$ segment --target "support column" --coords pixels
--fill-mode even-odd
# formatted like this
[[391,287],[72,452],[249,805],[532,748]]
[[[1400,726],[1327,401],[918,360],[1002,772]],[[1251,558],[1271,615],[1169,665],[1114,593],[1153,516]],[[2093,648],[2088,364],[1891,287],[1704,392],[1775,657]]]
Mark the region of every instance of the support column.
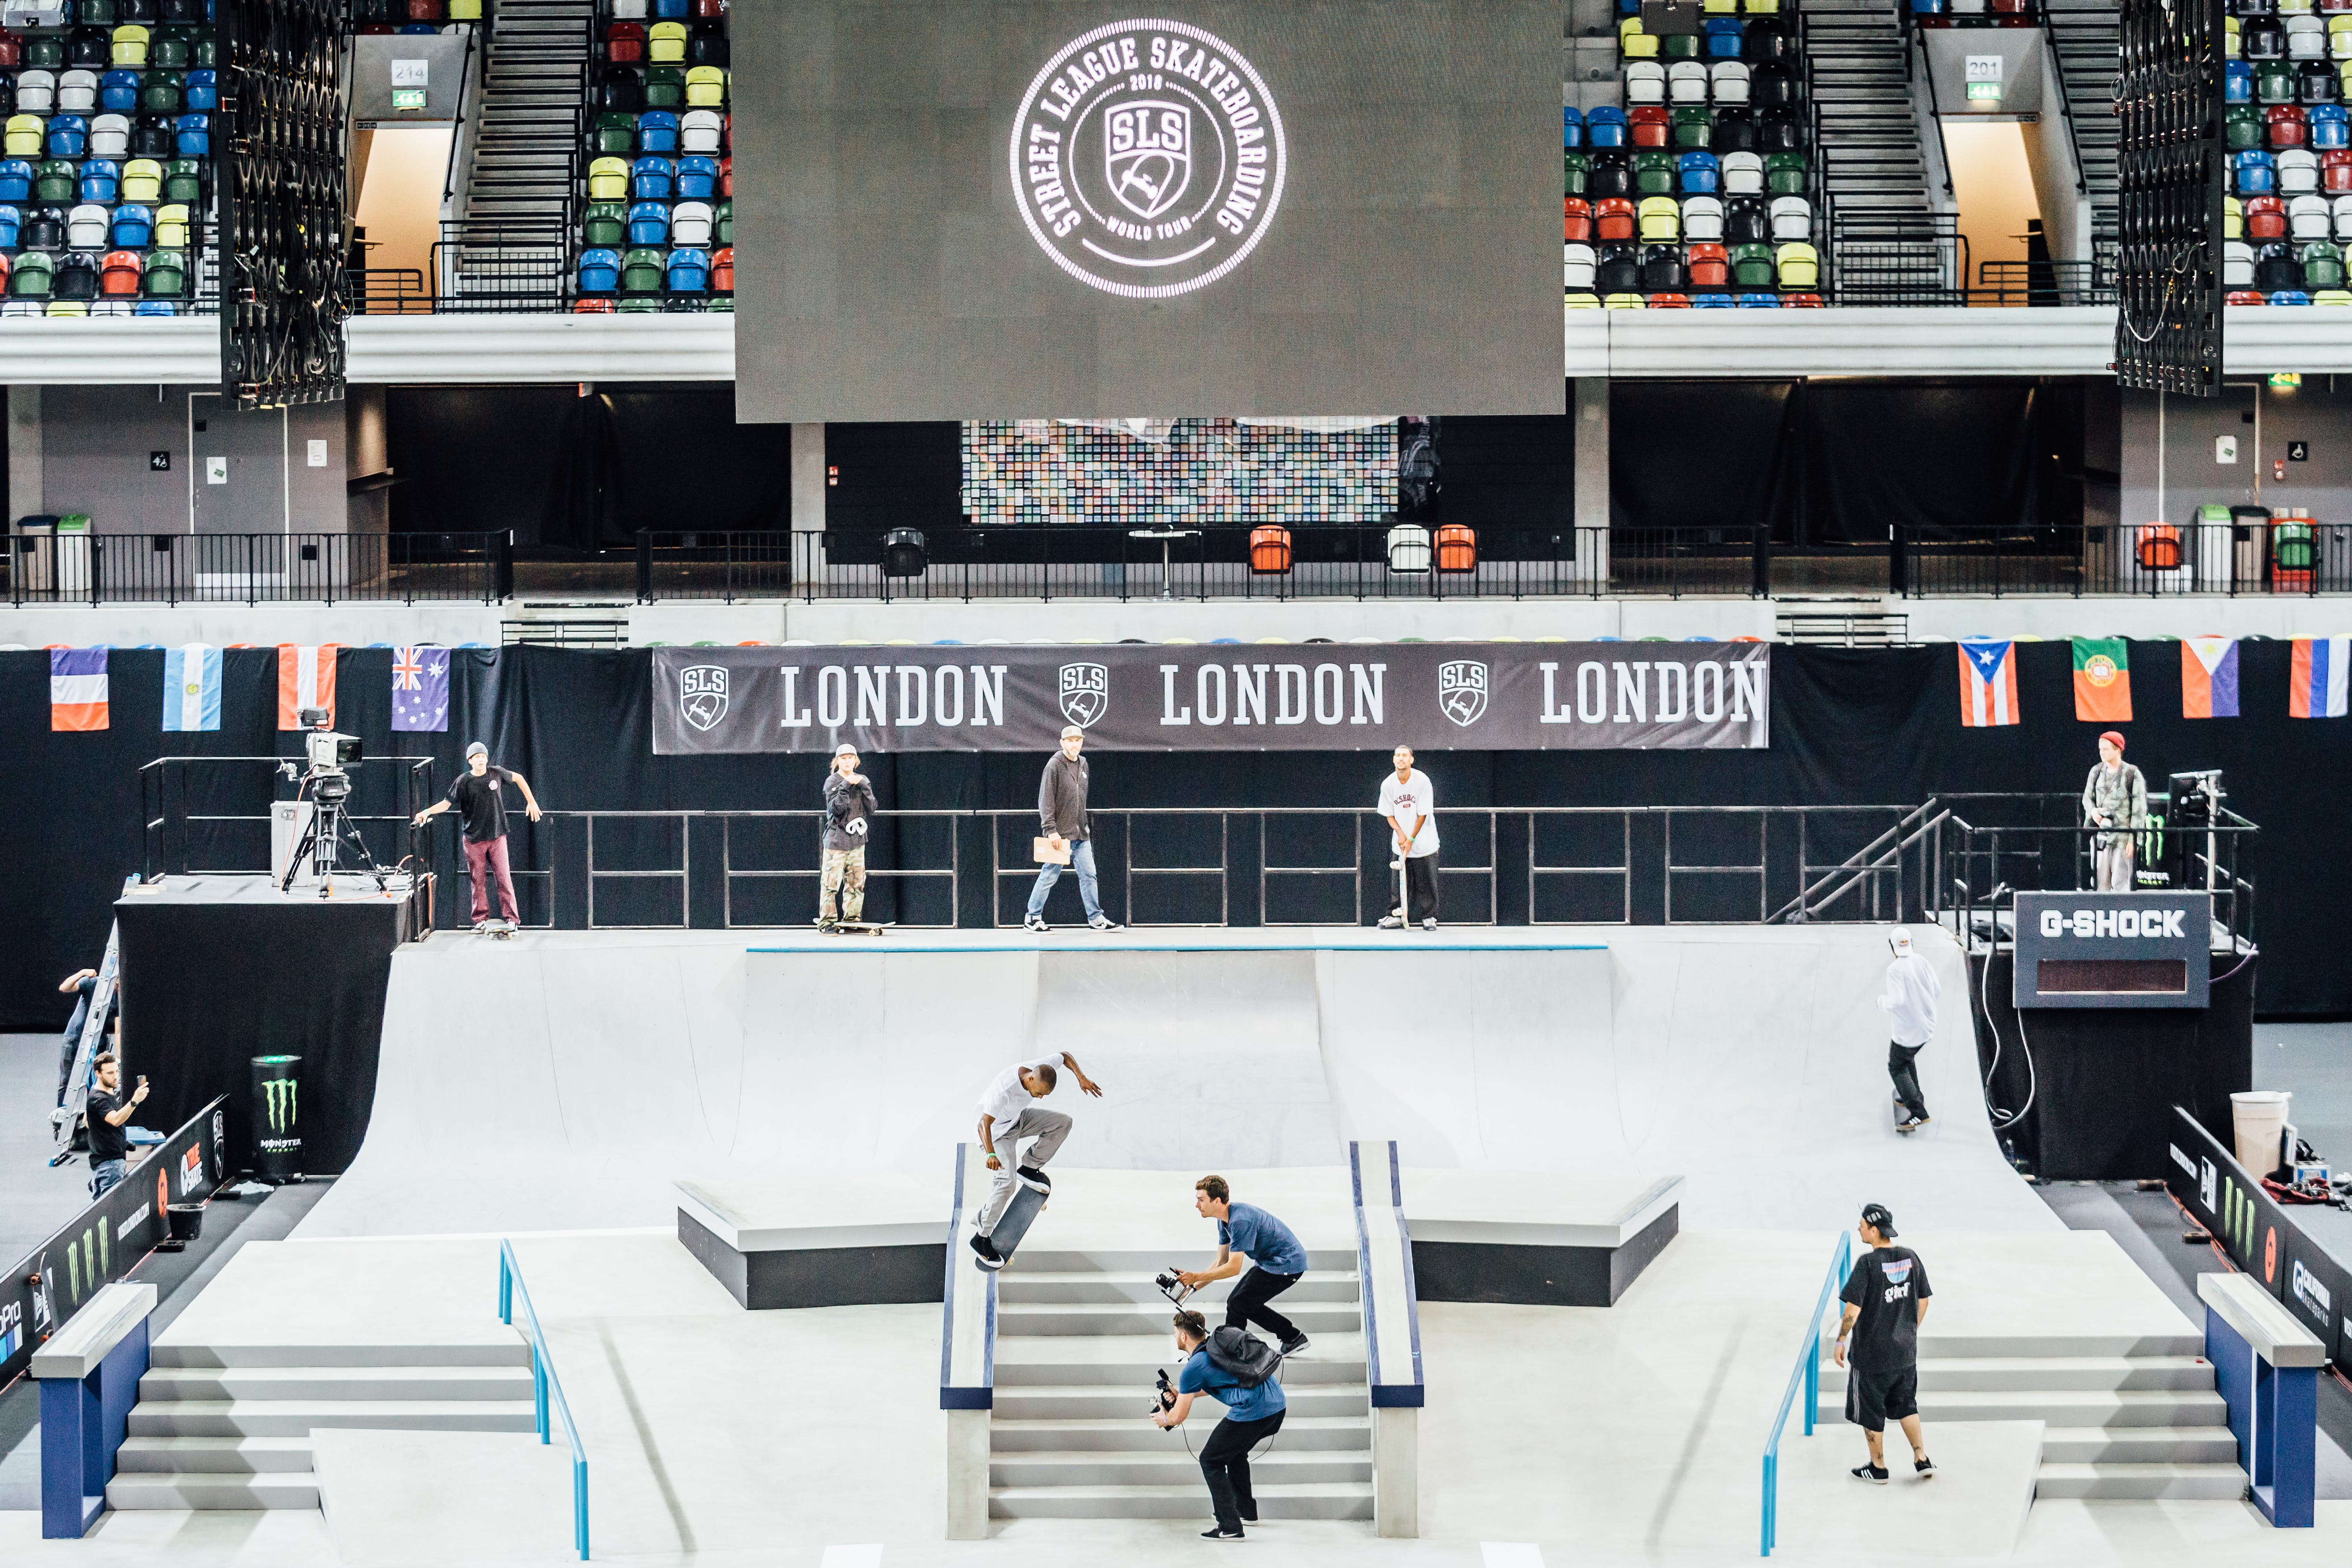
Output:
[[42,432],[42,389],[37,385],[10,385],[6,390],[8,488],[8,517],[4,521],[10,530],[17,518],[43,513]]
[[1611,525],[1610,422],[1610,383],[1606,378],[1584,377],[1573,381],[1573,480],[1574,519],[1581,573],[1595,592],[1604,591],[1610,580],[1609,530]]
[[1418,1521],[1418,1407],[1379,1407],[1372,1410],[1375,1527],[1377,1537],[1396,1539],[1417,1539],[1420,1534]]
[[989,1533],[990,1410],[958,1409],[946,1411],[946,1509],[945,1537],[950,1540],[984,1540]]
[[791,526],[793,533],[824,532],[826,523],[828,481],[824,424],[798,423],[790,426],[790,479]]

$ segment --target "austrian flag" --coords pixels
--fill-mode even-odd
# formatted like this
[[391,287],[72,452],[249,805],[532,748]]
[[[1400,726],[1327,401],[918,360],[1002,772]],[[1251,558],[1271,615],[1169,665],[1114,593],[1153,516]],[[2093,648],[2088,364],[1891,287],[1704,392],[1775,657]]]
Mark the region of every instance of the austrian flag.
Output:
[[303,709],[325,709],[331,725],[335,707],[337,658],[341,645],[311,646],[284,645],[278,646],[278,731],[304,730],[299,715]]

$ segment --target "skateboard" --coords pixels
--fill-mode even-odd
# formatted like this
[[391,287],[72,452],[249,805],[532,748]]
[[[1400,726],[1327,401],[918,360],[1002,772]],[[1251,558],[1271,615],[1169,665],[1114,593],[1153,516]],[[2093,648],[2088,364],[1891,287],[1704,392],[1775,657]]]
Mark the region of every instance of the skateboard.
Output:
[[[1045,1206],[1048,1195],[1038,1192],[1024,1184],[1020,1185],[1003,1216],[998,1222],[990,1238],[1003,1261],[998,1268],[1009,1263],[1038,1215]],[[985,1260],[975,1258],[975,1264],[985,1271],[990,1269]]]
[[835,935],[852,933],[879,938],[886,934],[897,922],[875,922],[838,921],[827,927],[821,920],[814,922],[822,934]]
[[1908,1113],[1900,1098],[1896,1097],[1893,1101],[1895,1129],[1897,1132],[1906,1136],[1913,1135],[1922,1128],[1932,1123],[1924,1121],[1916,1126],[1906,1126]]
[[511,940],[519,929],[512,923],[502,920],[491,920],[474,929],[476,934],[486,935],[500,940]]

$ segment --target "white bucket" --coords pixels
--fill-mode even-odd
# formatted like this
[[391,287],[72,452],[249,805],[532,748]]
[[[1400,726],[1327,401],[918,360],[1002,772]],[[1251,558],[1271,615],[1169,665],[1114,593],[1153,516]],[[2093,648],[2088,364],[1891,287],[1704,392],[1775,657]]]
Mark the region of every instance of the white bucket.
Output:
[[2292,1096],[2286,1091],[2251,1091],[2231,1094],[2235,1151],[2239,1163],[2257,1180],[2267,1175],[2281,1164],[2282,1141]]

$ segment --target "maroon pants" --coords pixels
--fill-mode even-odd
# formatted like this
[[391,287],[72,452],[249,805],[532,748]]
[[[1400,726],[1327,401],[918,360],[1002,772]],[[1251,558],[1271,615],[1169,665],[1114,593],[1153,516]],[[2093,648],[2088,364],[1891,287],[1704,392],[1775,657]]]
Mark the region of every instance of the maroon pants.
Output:
[[478,925],[490,917],[487,884],[489,873],[494,871],[502,917],[508,921],[520,923],[511,878],[506,836],[502,836],[484,843],[466,842],[464,847],[471,884],[473,921]]

